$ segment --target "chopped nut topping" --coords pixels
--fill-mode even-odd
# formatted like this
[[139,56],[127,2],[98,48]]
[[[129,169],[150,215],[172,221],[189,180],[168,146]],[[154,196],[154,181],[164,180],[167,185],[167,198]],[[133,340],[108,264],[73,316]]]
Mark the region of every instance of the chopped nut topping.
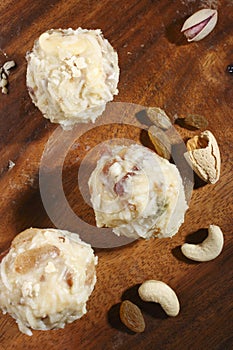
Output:
[[20,273],[21,274],[25,274],[27,273],[34,268],[36,268],[39,263],[49,258],[55,258],[60,255],[60,250],[55,246],[51,245],[47,245],[41,247],[28,250],[22,253],[17,256],[14,263],[16,272]]

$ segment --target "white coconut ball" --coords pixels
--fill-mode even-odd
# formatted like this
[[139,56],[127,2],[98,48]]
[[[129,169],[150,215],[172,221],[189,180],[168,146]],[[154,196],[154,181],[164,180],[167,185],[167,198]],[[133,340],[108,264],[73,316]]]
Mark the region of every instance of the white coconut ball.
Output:
[[4,313],[8,313],[15,319],[21,332],[28,335],[32,335],[31,329],[38,330],[48,330],[58,328],[63,328],[65,324],[70,323],[82,317],[86,312],[86,303],[94,288],[96,281],[95,265],[97,264],[97,260],[90,245],[81,241],[78,235],[67,231],[52,229],[42,229],[32,228],[24,231],[15,237],[8,253],[3,259],[0,265],[0,307]]
[[134,144],[130,146],[114,146],[98,160],[97,164],[90,177],[89,182],[89,187],[91,196],[91,200],[95,214],[97,227],[112,227],[115,234],[125,236],[131,238],[171,237],[176,234],[184,220],[185,213],[188,207],[185,197],[184,189],[181,176],[176,166],[144,146]]
[[94,122],[98,116],[100,116],[105,109],[106,103],[112,100],[114,95],[118,94],[117,86],[119,78],[118,55],[111,45],[108,40],[104,38],[100,30],[90,30],[79,28],[75,30],[70,29],[52,29],[45,32],[35,41],[33,49],[26,56],[28,63],[26,81],[30,97],[34,103],[46,118],[55,123],[60,123],[64,129],[68,129],[72,128],[74,124],[79,123]]

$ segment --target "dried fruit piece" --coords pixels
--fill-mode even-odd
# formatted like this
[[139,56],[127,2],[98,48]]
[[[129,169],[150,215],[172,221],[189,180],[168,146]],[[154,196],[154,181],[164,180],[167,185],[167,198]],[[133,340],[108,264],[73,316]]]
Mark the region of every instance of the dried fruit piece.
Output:
[[189,114],[187,117],[183,118],[179,118],[177,121],[178,124],[183,127],[189,129],[193,130],[194,129],[204,129],[208,126],[208,122],[206,118],[204,116],[195,114]]
[[129,172],[124,175],[116,184],[115,182],[114,188],[114,192],[119,196],[123,196],[125,193],[125,184],[127,180],[131,177],[135,175],[135,172],[133,171],[131,172]]
[[172,125],[172,123],[170,119],[165,112],[165,111],[157,107],[150,107],[146,109],[147,115],[151,122],[156,126],[160,128],[165,130],[169,129]]
[[73,284],[73,276],[72,272],[67,270],[65,277],[66,282],[69,287],[72,288]]
[[121,303],[120,308],[120,318],[123,324],[132,331],[138,333],[142,333],[145,329],[145,323],[144,318],[139,307],[130,301],[129,300],[125,300]]
[[41,262],[50,258],[56,258],[60,253],[60,249],[53,245],[46,245],[41,247],[28,250],[22,253],[17,256],[14,263],[15,269],[18,273],[22,274],[26,274],[27,273],[34,268]]
[[169,160],[171,157],[171,145],[170,141],[166,135],[162,130],[157,127],[153,125],[148,130],[148,134],[150,139],[153,144],[155,149],[158,154],[159,155],[164,158]]
[[103,170],[104,175],[107,175],[111,166],[116,162],[115,158],[114,160],[108,161],[104,166],[102,172]]

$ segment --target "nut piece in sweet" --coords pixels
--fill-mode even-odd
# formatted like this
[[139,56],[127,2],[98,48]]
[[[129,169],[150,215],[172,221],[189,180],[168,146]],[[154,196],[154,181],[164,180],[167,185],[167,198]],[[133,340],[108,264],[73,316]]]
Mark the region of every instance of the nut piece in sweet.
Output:
[[15,267],[15,271],[21,274],[25,274],[32,270],[33,269],[44,260],[51,258],[53,259],[59,256],[60,252],[59,248],[55,246],[51,245],[46,245],[38,248],[34,248],[26,251],[20,254],[16,257],[14,265]]
[[218,14],[217,10],[211,9],[201,9],[195,13],[190,17],[186,20],[181,30],[184,34],[189,42],[195,41],[199,41],[206,37],[214,28],[215,27],[217,22]]
[[190,244],[186,243],[181,246],[181,250],[184,255],[188,258],[195,261],[202,262],[210,261],[216,258],[221,252],[223,248],[224,243],[224,239],[223,234],[219,226],[214,225],[210,225],[208,229],[208,236],[202,243],[198,244]]
[[120,318],[123,324],[132,331],[138,333],[142,333],[145,329],[145,323],[144,318],[140,310],[137,305],[128,300],[125,300],[121,303],[120,308]]
[[221,161],[219,148],[216,140],[214,136],[210,131],[206,130],[199,135],[195,136],[187,141],[187,148],[188,152],[185,153],[184,156],[191,165],[196,174],[203,180],[208,183],[215,184],[219,179],[220,175]]
[[146,281],[139,287],[138,291],[139,295],[143,301],[159,303],[168,316],[177,316],[180,310],[180,306],[179,301],[176,294],[171,287],[170,287],[165,283],[161,281],[155,280],[150,280]]
[[172,125],[172,123],[170,119],[165,112],[165,111],[160,108],[156,107],[150,107],[146,109],[146,112],[148,117],[153,124],[158,127],[165,130],[169,129]]
[[148,129],[148,134],[150,139],[153,144],[155,149],[159,156],[169,160],[171,157],[171,144],[169,140],[164,131],[154,125]]

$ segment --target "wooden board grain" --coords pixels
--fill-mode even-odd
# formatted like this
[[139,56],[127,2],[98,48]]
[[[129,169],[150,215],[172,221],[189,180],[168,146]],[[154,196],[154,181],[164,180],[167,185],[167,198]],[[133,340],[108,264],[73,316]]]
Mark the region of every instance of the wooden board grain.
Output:
[[[65,329],[46,332],[35,331],[32,338],[20,334],[14,320],[8,315],[0,315],[0,350],[53,349],[62,350],[91,349],[196,349],[227,350],[233,348],[232,326],[233,320],[232,292],[233,288],[232,205],[232,148],[233,77],[226,73],[227,64],[233,63],[233,2],[229,0],[209,1],[129,0],[125,1],[61,0],[34,1],[30,0],[6,0],[0,4],[1,16],[0,54],[1,64],[4,59],[3,51],[18,64],[10,74],[9,96],[0,95],[0,143],[1,147],[0,174],[0,251],[7,249],[14,236],[22,230],[31,226],[44,227],[54,227],[41,202],[39,187],[39,169],[44,147],[57,127],[43,118],[41,114],[33,105],[27,93],[25,82],[26,63],[25,55],[41,32],[51,28],[81,27],[86,28],[100,28],[118,52],[121,71],[119,93],[114,101],[133,103],[145,106],[159,106],[171,115],[177,114],[182,117],[189,113],[205,115],[209,122],[209,129],[214,133],[219,144],[222,158],[221,177],[216,185],[196,185],[192,197],[185,221],[177,235],[171,239],[140,241],[115,249],[95,249],[99,259],[97,270],[98,281],[88,304],[88,313],[80,320],[68,325]],[[91,149],[106,139],[127,137],[138,142],[142,141],[140,129],[115,125],[103,126],[82,136],[66,159],[63,170],[64,188],[70,204],[77,213],[90,224],[94,224],[93,212],[84,202],[73,182],[81,163]],[[225,242],[222,254],[214,261],[202,264],[188,261],[180,254],[180,246],[186,239],[195,240],[194,232],[207,227],[211,222],[219,225],[224,232]],[[137,293],[138,284],[149,278],[160,279],[170,284],[177,292],[181,305],[181,313],[175,318],[168,318],[157,305],[146,304],[139,300]],[[211,5],[218,6],[219,14],[218,24],[212,33],[201,42],[188,44],[179,31],[184,20],[196,10]],[[142,308],[146,323],[146,331],[141,334],[131,334],[120,323],[118,314],[119,304],[123,299],[130,299]],[[196,133],[175,127],[184,139]],[[8,165],[10,159],[16,164],[10,171]],[[199,231],[197,238],[202,240],[204,231]]]

